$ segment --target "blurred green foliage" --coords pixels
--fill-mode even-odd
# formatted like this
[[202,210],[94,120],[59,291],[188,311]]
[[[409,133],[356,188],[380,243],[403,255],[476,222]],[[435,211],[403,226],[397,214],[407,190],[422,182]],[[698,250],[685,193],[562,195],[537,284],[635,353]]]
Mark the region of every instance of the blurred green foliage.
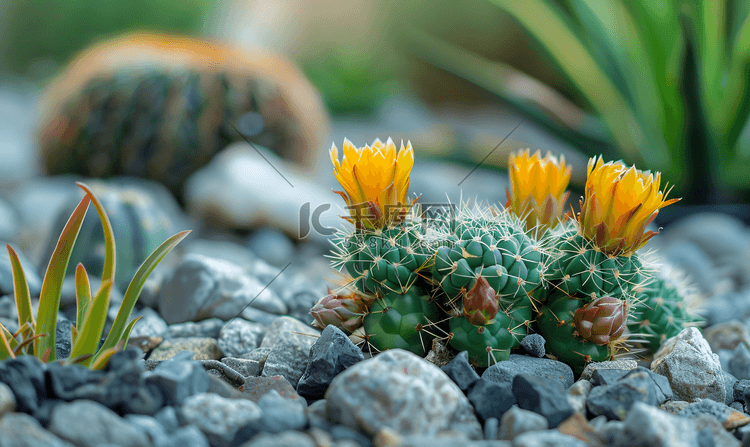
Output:
[[0,13],[4,16],[0,21],[0,59],[3,69],[21,75],[38,75],[45,76],[52,73],[34,73],[35,66],[39,61],[58,66],[65,63],[78,52],[99,40],[124,32],[136,29],[178,33],[195,34],[201,31],[204,25],[204,20],[214,0],[10,0],[0,7]]
[[556,135],[589,155],[603,154],[609,158],[621,158],[642,168],[662,171],[688,203],[742,200],[750,193],[750,154],[741,139],[750,114],[750,91],[747,80],[750,67],[750,2],[743,0],[486,0],[518,22],[547,57],[551,66],[567,82],[565,88],[555,88],[526,73],[516,64],[501,63],[467,51],[461,44],[423,32],[410,32],[414,54],[430,63],[456,74],[495,94]]

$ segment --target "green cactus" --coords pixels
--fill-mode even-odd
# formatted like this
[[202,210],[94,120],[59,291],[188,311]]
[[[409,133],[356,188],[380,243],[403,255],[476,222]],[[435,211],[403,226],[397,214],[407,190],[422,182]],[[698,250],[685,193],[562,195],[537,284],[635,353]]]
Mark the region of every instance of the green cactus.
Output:
[[622,256],[609,256],[595,247],[594,243],[586,239],[578,233],[573,225],[568,225],[562,228],[562,232],[554,237],[555,243],[551,251],[549,268],[545,274],[545,280],[551,283],[553,288],[558,289],[570,295],[576,295],[588,302],[600,297],[607,296],[629,300],[633,298],[635,289],[644,282],[644,268],[636,253],[628,257]]
[[437,325],[440,319],[440,310],[428,294],[424,294],[418,287],[412,287],[403,294],[388,292],[377,298],[370,308],[370,312],[365,316],[363,324],[368,342],[374,348],[379,351],[398,348],[410,351],[423,357],[430,350],[437,331]]
[[581,337],[578,333],[574,320],[575,313],[586,304],[586,300],[580,297],[569,296],[559,289],[551,293],[536,320],[536,324],[541,335],[545,338],[547,351],[572,367],[579,374],[588,362],[609,360],[613,358],[614,352],[617,348],[617,344],[603,345],[598,345]]
[[426,227],[416,220],[403,223],[395,227],[377,230],[358,229],[351,233],[341,231],[334,240],[335,250],[333,255],[334,267],[339,269],[344,267],[355,280],[357,287],[364,293],[385,295],[390,292],[404,293],[414,285],[419,277],[419,272],[427,268],[434,252],[434,240],[428,238]]
[[543,250],[541,246],[526,235],[519,220],[505,211],[492,213],[493,210],[480,214],[462,209],[452,229],[456,239],[450,246],[439,247],[436,252],[432,275],[452,301],[458,299],[462,293],[474,288],[479,277],[484,277],[500,298],[518,299],[523,297],[541,283],[541,263]]
[[686,284],[683,273],[665,264],[657,272],[650,283],[640,289],[632,315],[628,322],[628,328],[634,340],[639,340],[641,345],[652,352],[656,352],[665,340],[677,335],[684,328],[701,324],[703,320],[688,309],[689,299],[695,296],[694,291]]
[[449,345],[458,351],[468,351],[470,362],[476,366],[486,367],[509,358],[511,350],[519,346],[521,341],[528,332],[528,328],[532,315],[532,307],[528,298],[512,300],[500,298],[499,303],[499,311],[493,320],[484,326],[477,326],[470,323],[466,318],[459,316],[450,319],[449,326],[451,335]]

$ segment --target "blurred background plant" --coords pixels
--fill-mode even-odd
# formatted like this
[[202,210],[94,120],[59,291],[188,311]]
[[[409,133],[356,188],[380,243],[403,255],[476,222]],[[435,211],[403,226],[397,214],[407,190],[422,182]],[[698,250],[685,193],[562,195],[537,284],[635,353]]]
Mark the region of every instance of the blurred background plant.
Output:
[[527,73],[524,63],[505,63],[492,60],[452,39],[419,30],[410,32],[413,53],[424,60],[472,82],[502,99],[535,122],[588,155],[604,154],[608,158],[621,158],[649,169],[662,171],[688,204],[747,201],[750,191],[750,148],[746,128],[750,105],[750,92],[746,81],[750,60],[750,4],[745,1],[719,0],[666,1],[534,0],[520,2],[512,0],[487,0],[515,19],[547,57],[555,71],[566,83],[556,87]]

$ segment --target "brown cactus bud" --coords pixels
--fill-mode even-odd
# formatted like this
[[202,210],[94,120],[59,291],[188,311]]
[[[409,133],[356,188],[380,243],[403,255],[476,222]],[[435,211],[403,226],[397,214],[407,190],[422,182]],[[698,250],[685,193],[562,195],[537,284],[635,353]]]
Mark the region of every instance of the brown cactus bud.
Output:
[[574,316],[574,323],[579,335],[583,338],[588,340],[598,345],[606,345],[618,339],[623,333],[626,326],[627,318],[627,302],[613,297],[605,296],[594,300],[581,308],[577,309]]
[[345,333],[350,334],[356,330],[362,323],[363,319],[367,312],[368,306],[372,301],[369,296],[356,291],[350,291],[346,290],[335,293],[329,290],[329,294],[320,299],[311,309],[310,313],[314,320],[312,324],[315,328],[323,329],[328,325],[333,325],[339,328]]
[[472,325],[482,326],[487,324],[497,315],[499,308],[497,295],[485,278],[479,275],[473,288],[465,293],[463,299],[463,315]]

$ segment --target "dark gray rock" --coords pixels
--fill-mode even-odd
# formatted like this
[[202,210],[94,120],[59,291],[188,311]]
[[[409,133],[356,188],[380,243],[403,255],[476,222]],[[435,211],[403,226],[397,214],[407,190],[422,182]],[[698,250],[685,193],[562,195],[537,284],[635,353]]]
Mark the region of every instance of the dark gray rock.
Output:
[[207,372],[215,374],[222,379],[228,384],[236,388],[238,388],[245,384],[245,377],[225,363],[214,360],[201,360],[200,362]]
[[364,447],[371,447],[373,444],[367,436],[358,431],[343,425],[337,425],[330,427],[329,432],[335,441],[342,444],[342,441],[353,441],[358,445]]
[[500,420],[505,412],[509,410],[516,402],[516,399],[511,388],[510,384],[493,382],[482,379],[478,379],[472,386],[467,394],[468,399],[474,407],[475,413],[481,421],[485,421],[490,418],[495,418]]
[[568,403],[564,388],[560,387],[559,383],[545,378],[528,374],[520,374],[513,377],[512,390],[520,408],[538,413],[543,416],[548,420],[550,428],[555,428],[563,421],[572,415],[575,411]]
[[482,379],[500,383],[511,383],[514,377],[519,374],[527,374],[557,381],[565,390],[574,383],[574,377],[572,369],[564,363],[550,359],[527,356],[523,355],[511,354],[508,360],[498,362],[486,369],[482,375]]
[[107,373],[104,371],[91,370],[83,366],[75,365],[64,366],[56,362],[48,363],[45,373],[49,391],[49,397],[69,401],[77,399],[81,397],[78,389],[85,385],[91,385],[96,384],[103,379]]
[[66,359],[69,357],[72,347],[72,339],[71,328],[73,325],[68,319],[58,319],[56,326],[56,359]]
[[529,334],[521,341],[521,345],[526,351],[529,355],[540,358],[544,357],[546,353],[545,348],[546,341],[542,335],[538,334]]
[[732,351],[732,355],[728,362],[728,367],[727,371],[738,379],[740,380],[745,379],[750,379],[750,351],[744,343],[739,343]]
[[17,411],[30,414],[35,416],[39,409],[41,400],[47,395],[45,380],[45,365],[37,358],[33,356],[20,356],[15,359],[7,360],[0,362],[0,381],[6,384],[11,390],[15,396]]
[[164,320],[155,310],[147,307],[132,313],[131,318],[142,317],[134,326],[131,333],[131,337],[163,337],[167,336],[169,332],[167,323]]
[[635,402],[624,421],[610,421],[598,432],[603,436],[606,446],[623,447],[680,447],[684,446],[699,447],[698,434],[693,423],[688,419],[672,415],[642,402]]
[[603,415],[610,419],[625,419],[628,412],[636,402],[642,402],[654,406],[660,405],[673,397],[667,379],[652,372],[640,366],[624,376],[614,384],[595,387],[588,396],[587,403],[587,408],[590,413],[596,416]]
[[617,360],[598,362],[592,362],[586,365],[579,379],[590,380],[596,370],[603,369],[610,369],[631,370],[635,369],[638,365],[636,361],[632,359],[617,359]]
[[6,384],[0,382],[0,418],[7,413],[11,413],[15,411],[16,407],[16,401],[12,391]]
[[543,416],[534,412],[522,409],[514,405],[502,417],[499,429],[499,435],[498,439],[505,440],[512,440],[525,432],[539,430],[547,430],[549,426],[547,419]]
[[178,354],[174,357],[161,362],[155,369],[144,374],[145,383],[155,385],[161,390],[167,405],[181,405],[188,397],[208,390],[208,375],[200,362],[192,360],[194,354],[186,351]]
[[447,364],[441,367],[441,370],[445,372],[458,386],[465,393],[469,390],[472,385],[478,381],[480,377],[468,361],[468,351],[463,351],[458,354]]
[[258,377],[262,371],[265,361],[265,357],[262,363],[258,361],[248,359],[227,357],[220,360],[225,364],[235,371],[236,371],[244,377]]
[[73,444],[61,439],[42,427],[36,419],[29,415],[24,413],[10,413],[0,419],[0,447],[73,447]]
[[701,414],[706,414],[711,416],[718,420],[723,425],[725,429],[730,430],[746,425],[750,422],[750,417],[744,413],[738,412],[723,403],[716,402],[709,399],[705,399],[701,401],[692,403],[677,414],[680,416],[691,418]]
[[733,386],[733,391],[732,395],[733,397],[733,401],[739,401],[746,405],[750,402],[750,380],[744,379],[736,382]]
[[181,414],[178,413],[173,406],[165,406],[154,414],[154,419],[158,421],[163,427],[167,434],[171,434],[179,428],[181,424],[180,419]]
[[734,386],[739,380],[731,374],[725,371],[722,371],[724,378],[725,390],[725,399],[724,403],[727,405],[731,405],[732,402],[735,401],[734,396]]
[[[673,399],[673,394],[669,380],[665,377],[641,366],[639,366],[621,378],[619,382],[624,383],[630,383],[634,386],[644,386],[649,389],[649,393],[655,396],[656,405],[660,405],[669,400]],[[652,382],[653,386],[647,382]],[[643,385],[639,383],[643,381]]]
[[262,410],[259,418],[251,421],[239,429],[236,433],[231,445],[239,445],[251,439],[260,433],[267,433],[276,434],[291,430],[300,430],[307,425],[307,417],[304,409],[305,407],[298,402],[281,397],[276,391],[271,391],[259,399],[258,405]]
[[129,414],[124,417],[125,421],[130,424],[139,431],[146,434],[154,447],[167,447],[172,445],[171,437],[167,433],[161,423],[153,417],[144,415],[135,415]]
[[740,440],[730,434],[715,417],[705,414],[700,414],[690,417],[700,437],[699,442],[701,446],[708,445],[727,447],[740,447],[741,443]]
[[74,402],[61,404],[53,410],[49,427],[50,431],[60,437],[82,447],[96,447],[104,444],[127,447],[140,447],[149,445],[149,441],[144,433],[128,423],[111,410],[98,403],[87,400],[79,400]]
[[364,359],[362,351],[337,327],[329,325],[323,331],[318,339],[310,350],[310,358],[304,372],[297,385],[297,391],[301,396],[312,399],[319,399],[323,397],[329,385],[336,376],[347,368]]
[[226,357],[239,357],[258,348],[263,337],[265,330],[263,325],[256,323],[250,322],[241,318],[236,318],[227,323],[221,330],[217,340],[219,347]]

